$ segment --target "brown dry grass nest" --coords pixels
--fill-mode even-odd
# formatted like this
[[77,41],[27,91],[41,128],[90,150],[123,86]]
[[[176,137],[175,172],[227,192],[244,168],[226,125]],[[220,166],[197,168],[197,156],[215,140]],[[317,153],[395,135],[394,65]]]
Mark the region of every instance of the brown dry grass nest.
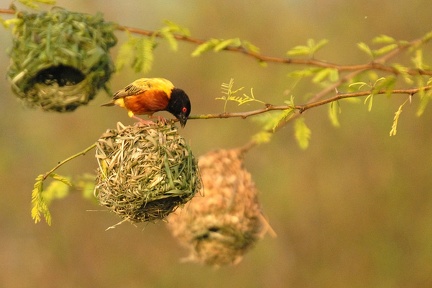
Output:
[[186,205],[168,217],[168,225],[173,235],[190,251],[190,256],[184,260],[216,266],[239,263],[246,252],[268,231],[272,230],[263,216],[257,196],[257,190],[249,172],[243,166],[243,158],[240,150],[217,150],[200,157],[198,163],[202,180],[204,197],[197,195]]
[[81,13],[72,12],[59,8],[54,8],[50,11],[37,13],[17,12],[18,22],[13,31],[13,45],[10,53],[11,63],[8,72],[8,78],[11,84],[13,92],[29,107],[39,107],[46,111],[68,112],[88,103],[105,84],[115,69],[108,51],[117,43],[114,31],[116,24],[104,21],[101,14],[92,15]]
[[179,135],[176,127],[170,124],[158,123],[149,126],[138,123],[130,127],[119,123],[117,129],[108,129],[97,142],[96,151],[96,157],[99,164],[96,182],[95,195],[101,204],[122,218],[134,222],[154,221],[164,218],[179,206],[189,201],[200,188],[200,179],[197,165],[191,150],[184,139]]

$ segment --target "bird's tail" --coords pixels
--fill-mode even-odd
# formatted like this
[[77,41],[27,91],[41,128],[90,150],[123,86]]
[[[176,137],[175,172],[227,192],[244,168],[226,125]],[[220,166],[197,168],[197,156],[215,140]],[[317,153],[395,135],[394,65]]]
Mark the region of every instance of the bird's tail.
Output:
[[113,106],[116,104],[112,101],[101,105],[102,106]]

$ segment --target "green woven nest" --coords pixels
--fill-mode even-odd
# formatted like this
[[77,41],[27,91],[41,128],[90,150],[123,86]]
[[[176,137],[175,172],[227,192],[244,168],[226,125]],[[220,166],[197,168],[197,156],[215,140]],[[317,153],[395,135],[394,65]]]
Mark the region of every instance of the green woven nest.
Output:
[[16,15],[21,21],[15,28],[13,34],[13,45],[10,53],[11,63],[8,72],[8,78],[11,84],[13,92],[30,107],[40,107],[44,110],[62,112],[73,111],[78,107],[86,104],[93,99],[97,92],[109,79],[115,68],[107,51],[116,44],[117,40],[113,32],[115,27],[113,23],[105,22],[101,14],[93,15],[72,12],[60,9],[53,9],[52,11],[33,14],[20,12]]
[[96,157],[99,164],[96,182],[95,194],[101,204],[124,219],[136,222],[154,221],[164,218],[179,206],[189,201],[200,188],[200,179],[198,173],[198,168],[191,150],[183,138],[179,135],[175,126],[168,124],[156,124],[149,126],[140,125],[124,126],[119,122],[117,129],[108,129],[97,142]]

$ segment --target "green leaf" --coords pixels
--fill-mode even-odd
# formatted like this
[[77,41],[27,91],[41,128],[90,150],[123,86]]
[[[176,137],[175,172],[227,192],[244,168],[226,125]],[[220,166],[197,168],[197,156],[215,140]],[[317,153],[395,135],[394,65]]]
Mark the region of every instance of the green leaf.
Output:
[[370,112],[372,110],[373,102],[373,98],[374,94],[370,93],[372,94],[369,94],[366,98],[365,97],[364,104],[368,103],[368,111]]
[[424,112],[427,106],[432,98],[432,90],[428,90],[428,91],[424,93],[424,94],[420,99],[420,103],[418,109],[416,113],[417,116],[421,116]]
[[264,131],[270,132],[274,132],[275,129],[285,120],[289,117],[295,112],[294,108],[290,109],[292,108],[281,111],[275,111],[271,113],[266,113],[258,115],[252,118],[251,117],[252,121],[258,122],[261,126],[262,125]]
[[372,42],[374,43],[381,44],[391,44],[396,42],[396,40],[394,38],[387,35],[381,34],[383,35],[378,36],[374,38],[373,38]]
[[94,196],[95,183],[96,175],[87,173],[86,173],[82,175],[78,176],[74,182],[74,187],[78,190],[82,191],[82,194],[84,198],[96,201],[96,199]]
[[42,217],[43,216],[48,225],[51,225],[51,215],[49,211],[47,203],[45,201],[44,197],[42,196],[44,176],[45,175],[42,174],[38,175],[32,191],[31,210],[31,215],[36,224],[37,223],[40,222]]
[[3,26],[3,27],[7,29],[11,27],[13,25],[17,26],[18,25],[22,23],[24,21],[20,18],[13,18],[5,20],[4,19],[0,17],[0,22]]
[[299,70],[295,70],[287,74],[288,77],[295,78],[302,78],[311,76],[316,74],[318,70],[319,71],[323,69],[322,68],[314,67],[310,68],[307,68]]
[[178,43],[174,36],[174,35],[170,29],[169,28],[167,29],[164,28],[159,31],[159,32],[164,39],[168,41],[170,47],[173,51],[177,51],[178,49]]
[[191,55],[192,57],[196,57],[199,56],[205,52],[212,50],[219,42],[219,40],[215,39],[211,39],[199,45],[198,46],[192,53]]
[[260,48],[251,43],[251,42],[243,40],[242,43],[242,47],[243,47],[248,51],[255,53],[259,53],[260,52]]
[[373,87],[373,91],[386,90],[386,95],[389,96],[392,94],[394,86],[395,86],[397,79],[396,77],[392,75],[393,76],[382,77],[376,80],[374,85]]
[[156,44],[154,37],[136,37],[129,33],[128,34],[128,40],[120,46],[119,52],[116,61],[116,70],[119,71],[128,63],[134,71],[138,73],[145,73],[151,70],[154,58],[153,51]]
[[50,205],[52,201],[56,199],[60,199],[64,198],[68,195],[70,190],[69,191],[70,186],[61,181],[52,181],[48,186],[43,192],[43,197],[47,207]]
[[358,48],[362,51],[369,55],[369,56],[373,58],[374,56],[374,55],[371,49],[366,43],[362,42],[361,42],[357,44]]
[[397,128],[400,115],[401,115],[403,106],[406,104],[409,99],[409,97],[404,103],[400,105],[398,109],[395,113],[394,120],[393,118],[393,122],[389,135],[391,136],[395,136],[397,133]]
[[311,39],[309,39],[308,42],[308,44],[311,48],[311,56],[312,56],[318,51],[324,47],[324,46],[328,44],[329,41],[327,39],[323,39],[321,40],[316,44],[314,43],[316,42]]
[[175,35],[183,36],[185,37],[189,37],[190,35],[190,31],[186,28],[182,27],[179,25],[173,22],[168,20],[163,21],[166,26],[155,32],[157,33],[155,34],[159,33],[164,39],[168,41],[170,47],[173,51],[177,51],[178,49],[178,43],[176,37],[175,39]]
[[316,43],[314,39],[308,39],[307,41],[307,45],[299,45],[292,48],[288,51],[287,50],[287,55],[290,56],[308,56],[313,57],[314,54],[328,43],[328,39],[323,39]]
[[24,5],[29,7],[33,9],[38,9],[40,8],[38,4],[37,3],[45,4],[50,5],[55,5],[56,3],[56,1],[52,0],[17,0]]
[[222,40],[216,45],[215,46],[213,50],[216,52],[222,51],[228,47],[237,47],[241,46],[241,42],[239,38],[234,38],[232,39]]
[[357,89],[359,90],[365,86],[367,86],[369,85],[365,82],[356,82],[349,84],[349,86],[350,88],[355,86],[359,86],[358,87]]
[[432,38],[432,31],[429,32],[423,36],[422,41],[424,43],[429,42]]
[[131,33],[127,32],[128,38],[128,40],[121,45],[119,49],[118,55],[117,55],[115,64],[116,68],[116,71],[119,71],[124,68],[124,66],[128,63],[130,63],[134,60],[132,60],[135,56],[135,48],[137,44],[138,40],[138,38],[133,36]]
[[49,176],[56,180],[61,182],[68,186],[72,186],[72,184],[69,179],[68,177],[62,176],[55,173],[51,173]]
[[294,126],[295,134],[295,138],[300,148],[304,150],[308,148],[311,135],[311,131],[307,126],[304,120],[304,118],[297,118],[295,121]]
[[340,101],[336,101],[330,103],[328,112],[329,118],[331,122],[334,127],[340,127],[340,123],[338,118],[340,117],[337,115],[341,113],[339,102]]
[[417,69],[424,70],[429,70],[431,69],[429,65],[427,65],[424,61],[423,54],[423,50],[419,49],[418,48],[415,52],[415,56],[411,59]]
[[253,93],[253,88],[250,89],[250,95],[244,93],[241,95],[237,95],[238,92],[243,90],[244,88],[245,87],[241,87],[237,89],[233,89],[234,81],[231,77],[229,83],[223,83],[221,84],[221,88],[223,96],[215,98],[217,100],[222,100],[225,102],[224,107],[224,112],[226,112],[227,104],[230,101],[236,102],[239,106],[249,102],[258,102],[264,104],[266,103],[262,101],[257,99],[256,99]]
[[323,68],[325,69],[322,69],[317,73],[315,75],[312,79],[312,82],[317,83],[319,83],[323,81],[327,78],[332,82],[334,82],[338,80],[338,70],[333,68]]
[[299,45],[292,48],[288,51],[285,53],[289,56],[301,56],[310,55],[311,50],[310,49],[308,46],[300,45]]
[[407,84],[412,84],[413,82],[411,75],[408,74],[409,68],[400,64],[396,63],[392,65],[393,68],[401,74]]
[[262,131],[257,133],[252,136],[252,140],[253,142],[258,144],[262,144],[270,142],[272,137],[273,133],[272,133],[268,131]]
[[172,33],[176,33],[178,35],[188,37],[190,36],[190,32],[189,29],[185,28],[174,22],[169,20],[164,20],[163,23],[167,26],[161,29],[165,29],[168,30]]
[[135,59],[132,64],[132,67],[136,73],[146,73],[151,70],[153,64],[154,58],[153,51],[156,44],[156,43],[153,38],[139,38],[138,42],[137,42]]
[[[417,116],[421,116],[424,112],[426,108],[426,107],[430,100],[432,95],[432,90],[427,90],[427,91],[424,89],[425,85],[425,79],[420,77],[418,77],[417,80],[417,87],[419,87],[418,97],[420,98],[420,103],[416,113]],[[428,85],[429,81],[428,81],[426,85]]]
[[373,51],[373,54],[376,58],[376,56],[380,56],[390,52],[397,48],[399,46],[396,44],[390,44],[380,48]]

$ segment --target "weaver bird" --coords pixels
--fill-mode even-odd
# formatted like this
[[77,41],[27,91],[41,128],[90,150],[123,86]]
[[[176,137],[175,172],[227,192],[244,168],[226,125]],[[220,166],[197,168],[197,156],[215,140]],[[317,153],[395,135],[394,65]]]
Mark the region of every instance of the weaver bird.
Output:
[[160,111],[167,111],[174,115],[179,121],[183,128],[186,124],[187,120],[191,110],[191,104],[187,95],[182,89],[176,88],[174,86],[169,80],[162,78],[141,78],[133,82],[115,93],[111,102],[101,105],[104,106],[110,106],[117,105],[128,110],[129,117],[133,117],[138,119],[143,122],[149,122],[135,116],[136,114],[141,115],[146,114],[151,117],[153,113]]

